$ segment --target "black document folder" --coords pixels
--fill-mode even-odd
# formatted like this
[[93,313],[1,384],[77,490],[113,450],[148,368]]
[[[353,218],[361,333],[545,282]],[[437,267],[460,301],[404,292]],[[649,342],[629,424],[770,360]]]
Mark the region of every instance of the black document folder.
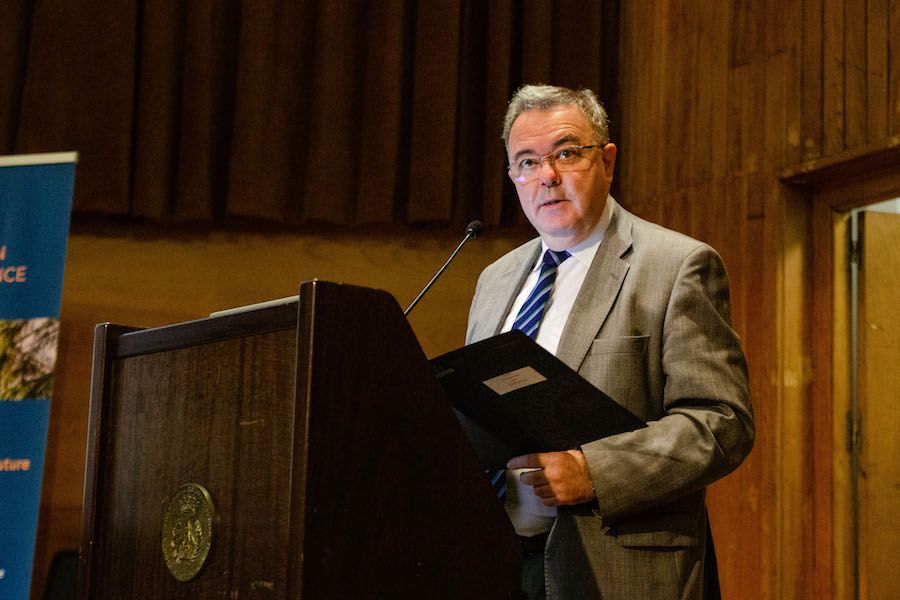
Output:
[[584,379],[561,361],[520,331],[514,330],[461,348],[432,359],[436,374],[482,460],[488,468],[502,467],[510,457],[530,453],[574,449],[589,441],[645,427],[644,422]]

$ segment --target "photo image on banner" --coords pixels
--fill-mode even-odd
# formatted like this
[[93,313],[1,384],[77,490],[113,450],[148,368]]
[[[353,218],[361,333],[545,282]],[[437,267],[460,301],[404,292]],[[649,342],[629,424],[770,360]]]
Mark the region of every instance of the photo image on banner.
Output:
[[26,320],[10,320],[0,321],[0,401],[18,401],[33,398],[49,397],[52,391],[53,375],[56,359],[59,320],[50,318],[37,318]]

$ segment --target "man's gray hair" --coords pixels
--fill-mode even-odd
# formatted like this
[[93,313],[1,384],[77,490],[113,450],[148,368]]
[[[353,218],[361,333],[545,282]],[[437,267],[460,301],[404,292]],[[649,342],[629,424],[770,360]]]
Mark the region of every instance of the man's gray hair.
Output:
[[559,106],[574,104],[579,108],[591,124],[597,138],[594,143],[604,144],[609,142],[609,123],[607,113],[592,90],[587,89],[575,90],[564,87],[539,84],[540,85],[524,85],[515,92],[511,99],[504,119],[502,137],[504,145],[508,147],[510,131],[515,121],[522,113],[530,111],[546,111]]

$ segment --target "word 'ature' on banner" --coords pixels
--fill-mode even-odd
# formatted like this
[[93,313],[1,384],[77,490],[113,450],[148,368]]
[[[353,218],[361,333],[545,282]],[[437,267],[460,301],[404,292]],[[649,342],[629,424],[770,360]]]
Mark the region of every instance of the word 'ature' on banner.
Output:
[[62,284],[77,157],[75,152],[0,157],[0,599],[27,600],[29,595],[41,492],[41,487],[53,376],[56,359]]

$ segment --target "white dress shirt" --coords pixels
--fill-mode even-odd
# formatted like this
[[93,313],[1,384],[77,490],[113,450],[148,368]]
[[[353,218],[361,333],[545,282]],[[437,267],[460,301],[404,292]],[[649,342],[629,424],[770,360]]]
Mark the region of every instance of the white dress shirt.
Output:
[[[607,202],[596,227],[584,240],[567,250],[571,256],[559,265],[555,282],[536,337],[536,343],[555,355],[567,320],[586,276],[590,265],[603,239],[613,215],[613,203]],[[517,533],[522,536],[530,537],[549,531],[556,516],[556,507],[545,507],[530,486],[520,483],[518,475],[526,470],[507,470],[507,493],[505,508]],[[510,331],[520,309],[527,299],[538,279],[543,255],[549,247],[542,241],[541,252],[515,300],[500,332]]]

